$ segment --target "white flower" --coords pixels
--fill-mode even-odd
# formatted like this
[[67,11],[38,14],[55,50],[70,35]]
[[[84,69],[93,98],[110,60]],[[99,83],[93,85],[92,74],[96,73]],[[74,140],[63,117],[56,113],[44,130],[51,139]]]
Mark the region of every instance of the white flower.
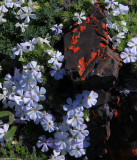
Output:
[[2,83],[0,83],[0,88],[2,88]]
[[88,128],[87,127],[87,125],[85,124],[84,124],[77,126],[76,129],[70,131],[73,136],[76,136],[77,134],[77,139],[80,140],[85,139],[85,137],[89,135],[89,131],[84,129]]
[[51,29],[53,32],[54,30],[56,35],[62,33],[62,29],[63,25],[62,23],[58,25],[56,23]]
[[44,117],[46,118],[42,120],[41,124],[44,130],[49,132],[49,133],[53,132],[55,127],[54,124],[54,123],[50,117]]
[[47,50],[45,51],[49,54],[47,55],[54,56],[56,53],[56,51],[49,49],[51,50]]
[[47,39],[49,38],[51,38],[47,36],[44,38],[38,37],[37,40],[39,45],[44,44],[42,43],[46,43],[49,47],[51,47],[49,43],[51,42]]
[[48,60],[48,63],[53,63],[53,65],[57,65],[59,62],[63,62],[64,58],[64,57],[61,52],[57,51],[55,55],[54,54],[50,60]]
[[28,26],[28,25],[24,23],[20,24],[19,22],[14,25],[17,27],[21,27],[21,31],[24,32],[25,32],[25,28],[29,27]]
[[114,23],[110,22],[105,25],[109,28],[111,28],[118,31],[118,27],[116,23]]
[[4,142],[2,141],[6,140],[6,136],[8,131],[9,125],[8,124],[4,124],[3,127],[3,128],[4,129],[0,128],[0,142]]
[[129,8],[128,6],[125,6],[121,4],[119,4],[119,5],[113,12],[112,10],[112,14],[115,16],[118,16],[120,14],[124,15],[128,12]]
[[77,144],[76,147],[70,150],[69,153],[71,156],[75,156],[77,158],[81,157],[81,156],[86,154],[86,150],[82,148],[79,148]]
[[97,93],[93,91],[89,92],[87,91],[83,91],[82,96],[83,94],[84,99],[83,100],[84,104],[87,104],[85,106],[86,108],[90,108],[91,107],[97,103],[98,94]]
[[0,24],[2,24],[2,23],[7,21],[4,17],[3,19],[4,14],[2,13],[0,13]]
[[132,50],[136,49],[137,51],[137,37],[131,39],[132,41],[133,42],[128,42],[127,45],[132,48]]
[[62,155],[59,154],[61,153],[54,150],[53,151],[54,155],[49,159],[47,160],[65,160],[65,157]]
[[81,24],[82,22],[82,20],[86,20],[86,16],[84,16],[85,14],[86,13],[82,11],[80,14],[76,12],[74,15],[73,19],[74,21],[78,21],[78,24]]
[[0,13],[3,12],[4,12],[4,13],[8,11],[8,10],[5,6],[4,4],[0,6]]
[[119,22],[121,23],[121,25],[126,27],[126,22],[124,21]]
[[13,8],[13,5],[15,10],[17,7],[21,7],[20,4],[21,6],[21,2],[16,0],[7,0],[6,5],[8,8]]
[[17,48],[13,48],[13,50],[12,50],[14,55],[20,55],[21,58],[22,56],[23,52],[28,52],[28,51],[27,47],[31,45],[27,42],[25,42],[23,43],[17,44]]
[[113,8],[111,9],[115,9],[116,6],[114,5],[118,5],[118,2],[115,2],[115,0],[109,1],[111,0],[105,0],[106,3],[108,3],[108,6],[106,6],[106,9]]
[[120,57],[125,60],[122,61],[125,63],[136,62],[137,58],[137,53],[136,49],[132,50],[129,48],[125,48],[124,52],[122,52],[120,56],[122,56]]
[[59,63],[56,65],[51,67],[51,69],[54,69],[50,71],[51,76],[55,78],[54,79],[58,80],[63,79],[63,76],[66,75],[66,72],[64,68],[62,69],[61,70],[62,64],[63,63]]
[[84,116],[84,113],[82,112],[78,113],[76,113],[72,115],[71,112],[69,115],[68,113],[68,118],[67,123],[72,125],[73,127],[77,127],[79,125],[83,124],[84,120],[82,117]]
[[44,114],[40,111],[39,110],[43,109],[43,106],[41,105],[36,105],[36,107],[30,109],[27,113],[27,114],[30,118],[30,119],[34,120],[39,119],[41,119],[43,115]]
[[119,34],[118,32],[118,35],[112,37],[112,39],[111,39],[114,44],[116,45],[120,43],[122,41],[120,40],[126,37],[124,35],[126,34],[124,32],[120,32]]
[[30,18],[35,19],[36,19],[36,15],[31,13],[33,12],[33,8],[31,7],[22,7],[22,10],[26,13],[21,14],[20,17],[22,19],[26,18],[24,19],[26,20],[23,22],[28,23],[30,22]]
[[69,133],[67,132],[57,132],[54,134],[55,140],[54,141],[55,145],[59,147],[59,149],[62,149],[60,150],[65,149],[67,148],[67,143],[69,139],[69,137],[68,139]]

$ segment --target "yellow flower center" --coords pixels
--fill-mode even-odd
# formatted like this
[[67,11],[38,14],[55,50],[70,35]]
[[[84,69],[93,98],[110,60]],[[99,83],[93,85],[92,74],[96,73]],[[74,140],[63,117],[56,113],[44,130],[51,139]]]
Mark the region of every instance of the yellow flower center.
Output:
[[92,98],[90,97],[88,97],[88,100]]
[[37,109],[34,109],[34,112],[37,112]]
[[30,100],[33,100],[31,96]]
[[74,117],[75,121],[77,118],[75,115]]

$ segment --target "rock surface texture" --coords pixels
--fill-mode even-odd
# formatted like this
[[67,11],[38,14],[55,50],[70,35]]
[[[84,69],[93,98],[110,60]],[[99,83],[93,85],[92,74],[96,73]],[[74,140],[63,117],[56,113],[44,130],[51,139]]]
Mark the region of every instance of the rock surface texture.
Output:
[[107,82],[107,86],[109,86],[108,84],[112,85],[114,80],[118,77],[119,67],[120,69],[121,64],[121,60],[118,53],[114,52],[113,50],[109,48],[109,39],[107,27],[105,25],[106,21],[105,16],[100,7],[96,4],[97,5],[92,5],[91,9],[86,17],[87,17],[86,21],[82,21],[82,22],[79,26],[76,21],[73,27],[69,32],[64,35],[64,48],[65,62],[66,66],[65,67],[68,72],[68,73],[73,81],[78,82],[84,81],[88,84],[88,80],[91,86],[98,85],[103,86],[101,85],[105,85]]

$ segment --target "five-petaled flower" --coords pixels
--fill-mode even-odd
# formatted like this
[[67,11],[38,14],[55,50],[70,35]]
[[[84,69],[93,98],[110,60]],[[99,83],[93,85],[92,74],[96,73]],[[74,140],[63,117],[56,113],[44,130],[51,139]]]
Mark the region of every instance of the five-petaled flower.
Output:
[[74,21],[78,21],[78,24],[81,24],[82,22],[82,20],[86,20],[86,16],[84,16],[85,14],[86,13],[82,11],[80,14],[76,12],[74,15],[73,19]]

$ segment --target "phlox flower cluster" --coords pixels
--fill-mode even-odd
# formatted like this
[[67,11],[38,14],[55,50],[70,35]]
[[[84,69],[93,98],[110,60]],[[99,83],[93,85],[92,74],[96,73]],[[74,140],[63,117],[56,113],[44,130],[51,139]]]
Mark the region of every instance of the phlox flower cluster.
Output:
[[66,102],[68,103],[63,106],[64,111],[67,111],[67,114],[63,117],[63,121],[62,123],[58,123],[55,129],[56,131],[54,134],[54,138],[48,138],[48,139],[43,135],[39,137],[39,141],[37,143],[37,147],[42,147],[41,152],[47,152],[51,147],[53,150],[53,154],[49,160],[57,159],[59,160],[63,160],[65,159],[65,155],[68,154],[77,158],[78,158],[86,154],[86,149],[90,144],[88,134],[89,136],[89,131],[87,130],[87,126],[84,122],[84,108],[90,108],[96,104],[97,102],[98,95],[96,92],[92,91],[83,91],[82,94],[77,94],[75,100],[70,99],[72,98],[67,98]]
[[31,19],[36,19],[36,15],[34,14],[35,10],[35,6],[34,8],[35,3],[30,0],[28,2],[28,6],[23,6],[22,8],[22,4],[25,3],[25,0],[2,0],[4,1],[0,2],[0,24],[1,24],[7,21],[4,17],[3,19],[5,13],[9,11],[11,11],[11,13],[13,13],[18,20],[23,20],[22,24],[19,23],[19,22],[14,25],[17,27],[21,27],[21,31],[24,32],[25,32],[25,28],[28,27],[28,23],[29,23]]
[[20,56],[21,59],[23,53],[28,53],[29,51],[33,51],[35,47],[34,48],[34,44],[36,44],[38,42],[37,39],[33,38],[34,39],[27,41],[29,42],[25,42],[18,44],[17,43],[17,47],[12,49],[13,53],[11,56],[11,58],[13,58],[14,60],[15,56]]
[[57,51],[49,50],[47,50],[47,52],[51,57],[50,61],[49,59],[48,62],[49,63],[53,64],[54,65],[50,68],[52,69],[50,72],[51,76],[55,78],[54,79],[58,80],[63,79],[63,76],[66,75],[66,71],[63,67],[62,69],[63,63],[62,62],[64,61],[64,57],[61,52]]
[[124,53],[123,51],[120,55],[123,60],[124,63],[136,62],[137,60],[137,37],[131,39],[132,42],[128,42],[127,44],[129,48],[125,48]]
[[[125,34],[129,31],[128,30],[126,27],[126,22],[121,20],[119,28],[118,25],[116,23],[112,23],[112,15],[115,16],[124,15],[128,12],[129,8],[128,6],[123,6],[125,5],[119,4],[114,0],[105,0],[105,1],[108,5],[106,7],[107,11],[106,12],[107,16],[107,20],[108,22],[106,26],[112,29],[113,29],[119,33],[115,36],[114,35],[111,39],[110,37],[111,42],[112,40],[113,46],[115,49],[117,45],[120,44],[122,38],[125,38]],[[129,47],[130,48],[125,48],[123,52],[120,55],[120,56],[123,60],[124,63],[136,62],[137,58],[137,37],[131,39],[132,42],[128,42],[127,44]],[[109,11],[111,8],[111,14]]]
[[127,13],[129,9],[129,7],[127,6],[122,5],[124,4],[120,4],[114,0],[105,0],[105,1],[107,4],[106,8],[107,10],[105,12],[107,16],[107,23],[106,25],[107,27],[112,29],[116,31],[117,32],[119,33],[117,35],[112,37],[112,39],[109,35],[109,37],[113,44],[113,46],[112,44],[113,48],[116,48],[119,43],[120,45],[121,39],[123,39],[125,38],[125,34],[129,31],[128,30],[126,27],[126,23],[125,21],[121,21],[120,24],[120,25],[116,23],[112,23],[113,18],[112,17],[112,16],[116,16],[123,15],[127,14]]
[[51,42],[48,40],[50,37],[48,33],[45,38],[37,37],[39,38],[32,38],[34,39],[27,41],[29,42],[23,42],[19,44],[17,44],[17,47],[12,49],[13,55],[12,53],[11,57],[13,60],[16,56],[20,56],[20,59],[22,57],[23,53],[27,53],[34,50],[35,49],[35,45],[37,44],[42,45],[44,43],[48,45],[50,47],[51,47],[49,43]]
[[15,115],[18,119],[14,121],[17,122],[23,122],[33,120],[35,124],[39,124],[40,123],[45,131],[52,132],[54,131],[54,120],[53,116],[45,111],[41,111],[43,110],[43,105],[39,104],[40,102],[45,100],[46,98],[45,96],[46,90],[44,87],[40,87],[37,85],[43,82],[43,80],[41,72],[41,67],[43,70],[43,66],[39,66],[36,61],[32,61],[25,66],[24,65],[21,73],[20,69],[15,68],[14,75],[13,77],[9,74],[6,75],[2,90],[3,90],[3,94],[0,94],[0,99],[4,105],[5,108],[9,107],[13,109],[14,109]]

